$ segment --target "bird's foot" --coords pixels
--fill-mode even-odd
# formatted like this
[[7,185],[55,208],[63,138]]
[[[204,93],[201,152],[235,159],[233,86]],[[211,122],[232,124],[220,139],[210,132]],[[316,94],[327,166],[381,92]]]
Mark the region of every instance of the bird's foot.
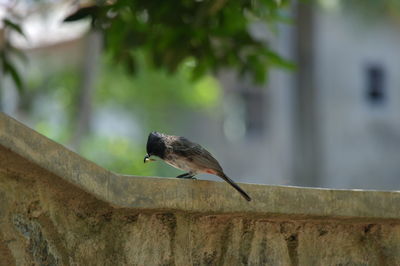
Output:
[[188,173],[184,173],[184,174],[179,175],[175,178],[193,179],[196,179],[193,174]]
[[186,178],[188,175],[188,173],[186,173],[176,176],[176,178]]

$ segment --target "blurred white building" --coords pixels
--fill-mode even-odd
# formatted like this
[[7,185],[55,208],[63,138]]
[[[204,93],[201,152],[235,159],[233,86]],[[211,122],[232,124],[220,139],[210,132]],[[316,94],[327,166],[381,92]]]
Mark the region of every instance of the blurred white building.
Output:
[[[224,100],[225,110],[222,129],[234,141],[223,140],[215,137],[215,152],[219,152],[228,173],[245,182],[315,186],[342,188],[399,189],[400,185],[400,31],[398,26],[382,19],[365,21],[349,11],[344,12],[339,9],[326,9],[322,7],[309,8],[302,5],[296,11],[296,23],[292,26],[282,26],[278,39],[275,45],[281,53],[291,58],[298,63],[298,71],[291,73],[276,70],[272,71],[268,87],[263,90],[237,81],[233,77],[222,76],[226,96]],[[241,108],[229,107],[232,101],[241,102]],[[212,136],[219,136],[216,132],[211,131]]]

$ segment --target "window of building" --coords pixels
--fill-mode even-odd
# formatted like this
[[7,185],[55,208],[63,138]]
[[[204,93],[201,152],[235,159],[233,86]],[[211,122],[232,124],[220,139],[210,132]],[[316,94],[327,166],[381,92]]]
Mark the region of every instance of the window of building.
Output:
[[260,137],[264,133],[264,129],[265,123],[264,124],[265,115],[264,117],[265,111],[265,102],[264,93],[263,89],[259,88],[252,88],[254,89],[249,89],[241,91],[241,96],[243,100],[244,104],[245,114],[245,119],[246,135],[249,137]]
[[224,132],[228,139],[233,140],[238,140],[246,138],[249,139],[253,139],[261,137],[265,132],[265,121],[266,105],[265,89],[261,88],[246,86],[239,86],[229,94],[225,96],[225,107]]
[[372,104],[381,104],[385,101],[387,96],[386,93],[386,74],[384,68],[380,65],[374,64],[370,64],[366,69],[366,94],[368,102]]

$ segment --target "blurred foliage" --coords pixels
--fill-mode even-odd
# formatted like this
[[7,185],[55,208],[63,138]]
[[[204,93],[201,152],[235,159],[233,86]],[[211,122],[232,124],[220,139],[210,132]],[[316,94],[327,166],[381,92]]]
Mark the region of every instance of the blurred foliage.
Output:
[[[97,110],[106,106],[121,109],[127,112],[139,123],[141,132],[149,132],[156,129],[174,132],[171,127],[176,126],[176,121],[171,124],[171,118],[180,119],[175,115],[180,112],[185,113],[192,111],[211,112],[219,102],[221,90],[217,81],[211,76],[204,76],[195,81],[191,80],[192,64],[189,60],[183,64],[172,74],[148,64],[144,57],[143,53],[134,53],[135,59],[139,67],[137,73],[133,77],[123,66],[115,65],[110,55],[104,56],[101,72],[96,87],[95,106]],[[112,170],[123,173],[150,175],[170,176],[177,175],[178,171],[162,163],[143,164],[143,159],[147,135],[142,139],[133,140],[122,137],[112,140],[102,137],[87,138],[84,142],[101,141],[111,148],[101,159],[96,152],[87,152],[91,149],[86,147],[95,147],[87,144],[83,144],[82,154],[87,157]]]
[[[111,110],[126,114],[129,119],[140,126],[140,132],[149,132],[155,129],[173,132],[172,127],[177,123],[171,123],[171,116],[176,119],[176,113],[199,112],[212,112],[220,100],[220,94],[221,90],[217,81],[211,76],[205,76],[195,81],[191,81],[192,62],[189,60],[180,66],[174,74],[169,74],[164,70],[155,68],[147,63],[142,53],[138,52],[134,55],[139,66],[137,74],[133,76],[128,73],[124,67],[115,64],[110,55],[103,56],[94,92],[94,107],[96,113],[101,113],[101,110]],[[39,102],[27,104],[25,112],[36,115],[34,128],[51,139],[61,143],[68,144],[73,134],[74,117],[76,105],[74,102],[79,89],[79,79],[78,70],[66,69],[61,72],[48,72],[43,66],[41,79],[37,74],[28,80],[25,92],[29,99],[35,99]],[[125,174],[170,176],[177,175],[178,171],[162,163],[143,164],[143,160],[147,135],[139,137],[132,137],[116,134],[112,135],[94,130],[81,141],[78,152],[85,157],[111,170]],[[49,112],[57,117],[55,122],[48,119]]]
[[26,60],[25,56],[21,51],[14,47],[10,40],[10,34],[15,33],[21,35],[25,37],[24,33],[20,26],[9,17],[4,17],[0,23],[0,26],[2,23],[2,28],[0,28],[0,71],[2,71],[3,75],[11,77],[16,86],[21,91],[23,87],[23,82],[16,65],[16,57],[24,61]]
[[105,30],[106,46],[118,63],[124,65],[131,73],[138,70],[136,59],[132,52],[139,48],[144,52],[148,61],[156,68],[164,68],[171,73],[177,71],[180,65],[189,59],[193,61],[194,67],[192,73],[193,78],[201,77],[210,71],[215,72],[224,68],[236,69],[242,75],[246,74],[252,77],[257,83],[265,81],[268,69],[273,65],[290,68],[292,64],[281,57],[269,48],[267,43],[252,36],[249,29],[253,22],[263,22],[273,28],[274,23],[286,20],[282,11],[284,7],[288,5],[289,0],[238,0],[234,1],[218,0],[212,1],[208,0],[196,1],[191,0],[169,1],[139,0],[119,0],[111,3],[105,1],[103,5],[83,6],[64,20],[73,21],[89,17],[93,18],[92,26]]
[[[162,69],[155,68],[146,61],[142,53],[136,53],[135,60],[140,66],[135,76],[131,76],[122,66],[114,64],[109,55],[105,57],[105,63],[100,75],[98,82],[98,86],[99,92],[96,96],[96,103],[102,105],[111,102],[116,103],[120,106],[138,112],[143,112],[143,110],[148,114],[149,108],[155,112],[162,112],[168,108],[181,109],[205,109],[213,106],[218,102],[220,90],[218,82],[210,76],[205,76],[195,81],[191,80],[191,73],[193,70],[193,66],[190,60],[180,66],[175,73],[171,74]],[[154,124],[158,124],[162,121],[158,121]]]
[[[99,114],[103,109],[119,112],[140,127],[140,132],[148,132],[156,129],[167,132],[175,132],[169,127],[177,127],[177,115],[184,116],[192,112],[212,112],[219,101],[220,89],[216,80],[208,74],[226,68],[235,69],[240,73],[250,77],[259,82],[265,81],[268,69],[272,66],[292,67],[290,63],[271,50],[265,40],[258,39],[250,33],[250,27],[256,23],[266,24],[272,32],[276,22],[287,21],[283,11],[289,0],[240,0],[234,1],[218,0],[188,1],[121,0],[112,2],[97,1],[100,5],[82,7],[65,20],[72,21],[91,17],[94,30],[103,30],[106,51],[96,83],[93,97],[94,113]],[[38,131],[57,141],[68,145],[73,137],[77,103],[80,93],[80,70],[70,69],[60,72],[44,67],[37,67],[41,75],[26,81],[26,89],[19,92],[22,100],[21,109],[33,116],[34,126]],[[107,134],[98,130],[94,130],[84,137],[77,152],[111,170],[127,174],[158,175],[176,175],[178,171],[161,163],[143,164],[146,136],[117,134]],[[22,83],[17,71],[7,66],[7,73],[11,74],[18,85]],[[16,21],[6,27],[17,34],[23,34]],[[9,49],[6,54],[7,58],[11,54]]]
[[[85,137],[80,148],[80,154],[89,159],[106,168],[119,173],[127,174],[142,175],[147,176],[160,174],[159,165],[151,166],[143,163],[144,154],[143,149],[143,143],[135,143],[131,140],[125,137],[113,137],[113,138],[95,135]],[[95,148],[96,147],[102,147],[102,151]]]
[[[190,78],[193,67],[190,60],[181,66],[175,73],[171,75],[163,70],[155,68],[148,64],[142,53],[136,53],[135,58],[140,66],[135,77],[131,77],[125,69],[119,65],[114,65],[109,55],[105,56],[102,64],[103,68],[98,83],[101,92],[99,102],[102,103],[114,98],[121,104],[131,108],[132,100],[138,103],[140,108],[151,105],[159,106],[162,108],[172,104],[176,106],[177,102],[182,104],[186,107],[205,107],[215,104],[218,99],[218,82],[210,76],[206,76],[194,82]],[[118,85],[116,89],[114,80],[118,80]]]
[[370,21],[374,19],[388,19],[393,21],[396,23],[400,23],[400,0],[334,0],[339,1],[345,11],[349,11],[353,13],[357,13],[361,15],[366,21]]

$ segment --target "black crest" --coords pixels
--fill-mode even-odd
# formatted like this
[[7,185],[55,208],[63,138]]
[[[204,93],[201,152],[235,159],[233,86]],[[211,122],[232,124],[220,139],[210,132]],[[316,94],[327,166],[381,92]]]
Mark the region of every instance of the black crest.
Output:
[[147,146],[146,145],[148,155],[152,155],[160,157],[162,159],[164,158],[165,154],[166,146],[163,138],[164,138],[163,134],[162,134],[158,132],[151,132],[148,137]]

